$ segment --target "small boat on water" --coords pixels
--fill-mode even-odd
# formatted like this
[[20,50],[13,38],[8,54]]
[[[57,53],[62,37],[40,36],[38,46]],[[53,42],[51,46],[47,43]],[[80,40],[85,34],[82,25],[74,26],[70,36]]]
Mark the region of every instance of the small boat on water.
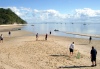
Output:
[[87,25],[85,23],[82,25]]
[[55,29],[54,31],[60,31],[56,29]]
[[72,24],[74,24],[73,22]]
[[33,26],[35,25],[30,25]]

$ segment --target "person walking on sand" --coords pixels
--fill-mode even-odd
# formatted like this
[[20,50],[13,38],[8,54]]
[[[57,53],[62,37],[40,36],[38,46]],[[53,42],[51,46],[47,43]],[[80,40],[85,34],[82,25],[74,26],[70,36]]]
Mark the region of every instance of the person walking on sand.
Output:
[[71,45],[70,43],[69,51],[70,49],[70,55],[73,55],[74,47],[75,45],[73,41]]
[[4,43],[3,42],[3,35],[1,34],[0,38],[0,42]]
[[94,49],[93,45],[90,53],[91,54],[90,58],[91,57],[92,66],[91,64],[92,67],[97,66],[96,61],[96,57],[97,53],[96,49]]
[[89,45],[91,43],[92,37],[90,35],[89,40]]
[[36,42],[38,39],[38,32],[36,35]]
[[46,33],[45,38],[46,41],[48,37],[48,36]]

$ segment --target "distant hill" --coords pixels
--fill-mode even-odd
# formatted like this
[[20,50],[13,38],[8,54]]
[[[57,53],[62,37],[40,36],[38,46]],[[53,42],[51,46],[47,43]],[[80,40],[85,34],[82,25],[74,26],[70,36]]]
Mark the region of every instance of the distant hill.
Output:
[[0,8],[0,24],[15,24],[13,23],[22,24],[26,24],[27,22],[22,19],[17,15],[13,12],[12,11],[12,10],[8,8],[9,9]]

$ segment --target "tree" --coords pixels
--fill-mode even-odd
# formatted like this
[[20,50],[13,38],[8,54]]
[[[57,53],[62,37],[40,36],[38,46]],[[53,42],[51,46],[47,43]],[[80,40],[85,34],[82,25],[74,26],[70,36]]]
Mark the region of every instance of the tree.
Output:
[[13,12],[12,11],[10,8],[6,9],[2,8],[0,8],[0,24],[12,24],[16,22],[18,24],[26,24],[27,22],[22,19],[17,15]]

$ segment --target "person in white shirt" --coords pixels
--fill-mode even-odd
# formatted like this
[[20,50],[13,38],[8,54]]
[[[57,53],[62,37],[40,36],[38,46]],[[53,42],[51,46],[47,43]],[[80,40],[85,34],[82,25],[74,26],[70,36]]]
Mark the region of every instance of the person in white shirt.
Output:
[[70,43],[69,51],[70,49],[70,55],[73,55],[74,47],[75,45],[73,41],[71,45]]

